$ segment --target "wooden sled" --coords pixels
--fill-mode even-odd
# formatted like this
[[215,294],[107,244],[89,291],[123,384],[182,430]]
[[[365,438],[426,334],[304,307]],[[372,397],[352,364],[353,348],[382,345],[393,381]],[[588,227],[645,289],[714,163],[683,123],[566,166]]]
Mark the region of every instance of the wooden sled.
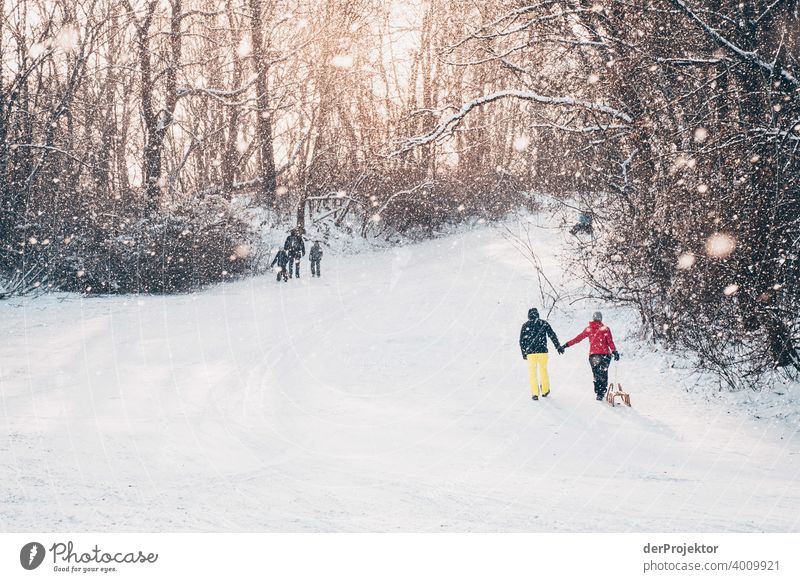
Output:
[[618,396],[626,406],[631,407],[630,395],[622,390],[621,384],[617,383],[618,384],[611,383],[607,392],[606,396],[606,400],[612,407],[615,406],[615,400]]

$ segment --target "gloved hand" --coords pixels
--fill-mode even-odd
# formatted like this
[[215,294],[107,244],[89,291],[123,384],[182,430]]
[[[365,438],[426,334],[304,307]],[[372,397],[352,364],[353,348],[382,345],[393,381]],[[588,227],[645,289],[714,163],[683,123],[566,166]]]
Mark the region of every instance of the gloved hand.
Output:
[[616,351],[615,350],[612,354],[615,361],[619,361],[620,359],[620,354]]
[[558,353],[560,354],[564,354],[565,350],[565,346],[562,345],[557,348]]

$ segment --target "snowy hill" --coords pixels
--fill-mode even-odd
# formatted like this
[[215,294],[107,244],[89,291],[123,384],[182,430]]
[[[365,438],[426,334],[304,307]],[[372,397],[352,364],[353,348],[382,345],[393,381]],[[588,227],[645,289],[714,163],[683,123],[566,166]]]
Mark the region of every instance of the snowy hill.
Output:
[[[278,284],[271,276],[220,286],[203,293],[172,297],[44,298],[0,304],[4,340],[0,350],[0,464],[2,470],[0,528],[5,531],[661,531],[800,531],[800,438],[790,426],[759,421],[685,394],[682,378],[626,341],[625,311],[608,309],[607,318],[623,355],[617,377],[632,394],[633,408],[612,408],[593,399],[586,342],[549,358],[553,397],[532,403],[516,339],[528,308],[537,305],[539,290],[529,263],[498,230],[487,228],[409,247],[323,259],[323,279],[310,279],[305,259],[302,279]],[[578,302],[549,318],[562,342],[578,334],[595,306]],[[558,236],[537,230],[536,247],[548,269],[557,269]]]

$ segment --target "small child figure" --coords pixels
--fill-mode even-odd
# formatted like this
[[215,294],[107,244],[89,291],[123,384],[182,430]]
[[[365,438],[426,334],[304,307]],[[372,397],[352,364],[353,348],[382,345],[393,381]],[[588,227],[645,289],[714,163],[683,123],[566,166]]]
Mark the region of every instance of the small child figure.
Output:
[[320,246],[319,241],[315,241],[311,248],[310,247],[309,257],[311,265],[311,271],[312,277],[316,276],[319,277],[321,276],[320,267],[321,260],[323,252]]
[[276,283],[280,281],[281,277],[283,277],[284,282],[288,282],[288,272],[286,267],[289,262],[289,256],[287,252],[283,249],[279,249],[275,257],[270,265],[270,268],[274,267],[276,263],[280,269],[277,273]]

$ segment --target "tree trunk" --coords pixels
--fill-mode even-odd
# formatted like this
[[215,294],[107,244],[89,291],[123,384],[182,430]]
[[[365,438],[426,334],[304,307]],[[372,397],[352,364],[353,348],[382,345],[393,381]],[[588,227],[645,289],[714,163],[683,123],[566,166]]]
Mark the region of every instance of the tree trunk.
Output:
[[153,0],[148,5],[144,20],[138,27],[137,41],[140,61],[142,115],[145,126],[145,142],[143,156],[143,183],[145,194],[145,212],[149,214],[157,210],[161,202],[162,160],[163,144],[172,121],[177,101],[177,74],[181,55],[182,45],[181,20],[182,0],[172,0],[169,39],[170,53],[164,76],[165,82],[164,91],[165,95],[163,108],[156,112],[153,100],[153,78],[149,43],[150,29],[158,2]]
[[269,66],[264,50],[264,38],[263,5],[262,0],[249,0],[251,11],[251,20],[252,54],[255,69],[256,105],[256,129],[259,146],[259,159],[260,167],[259,176],[261,180],[258,192],[258,203],[265,206],[274,206],[276,201],[275,194],[277,179],[274,157],[272,129],[272,119],[268,87],[268,78]]

